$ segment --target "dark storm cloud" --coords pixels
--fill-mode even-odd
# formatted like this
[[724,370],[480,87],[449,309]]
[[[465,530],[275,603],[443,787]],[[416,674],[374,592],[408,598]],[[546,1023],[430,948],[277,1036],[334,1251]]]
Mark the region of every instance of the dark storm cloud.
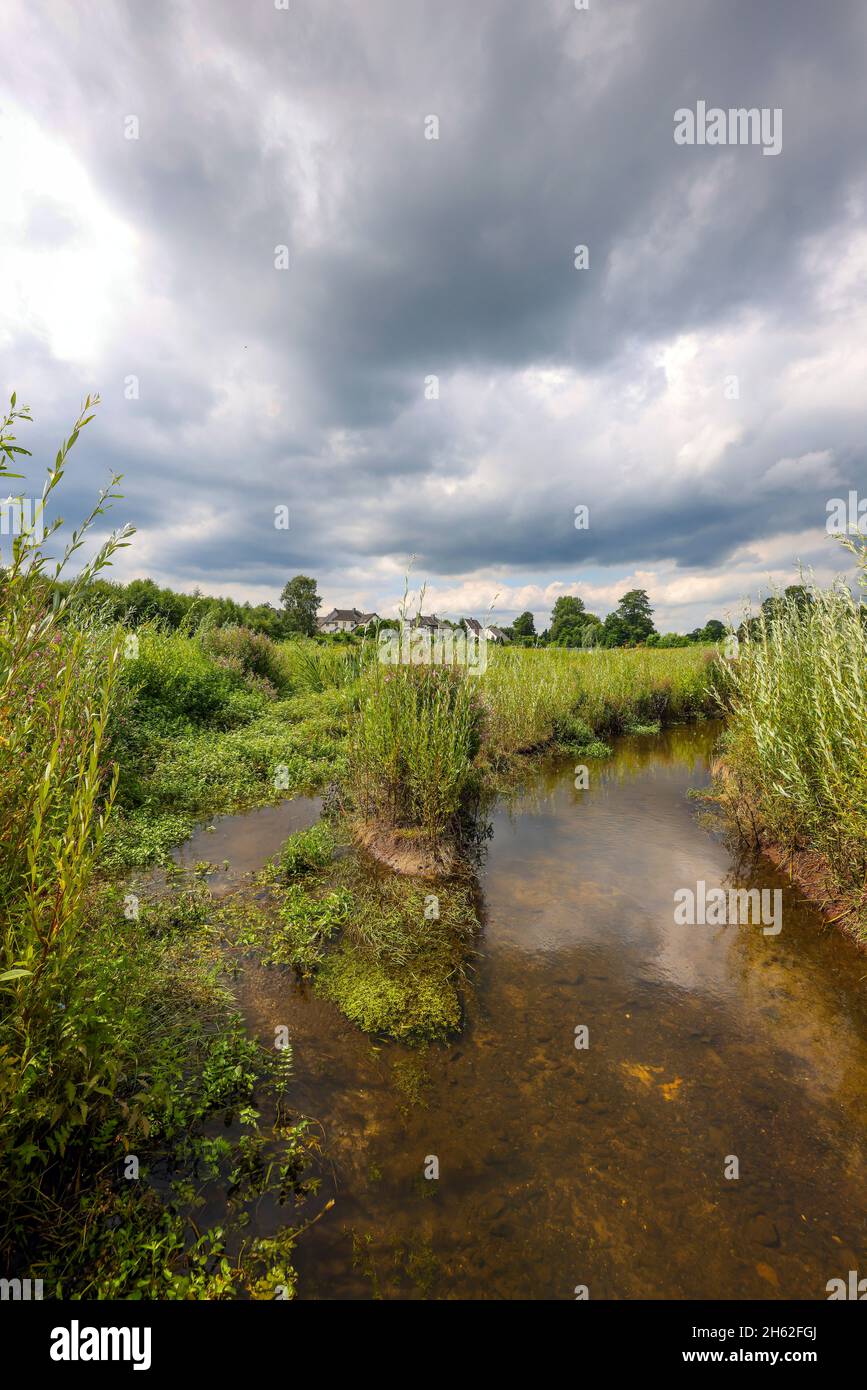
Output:
[[[863,477],[863,417],[796,410],[797,430],[758,413],[738,441],[719,449],[710,470],[672,469],[653,446],[629,468],[605,453],[594,401],[575,413],[574,440],[522,391],[521,373],[547,368],[589,376],[602,403],[647,366],[648,347],[685,334],[710,334],[752,313],[806,341],[822,310],[822,285],[804,271],[805,249],[846,239],[865,174],[864,11],[859,3],[712,3],[594,3],[586,13],[560,3],[294,3],[288,12],[227,3],[21,6],[12,36],[18,61],[6,75],[15,101],[76,154],[99,194],[137,237],[132,302],[122,306],[98,358],[74,369],[17,329],[9,372],[41,414],[36,439],[48,445],[96,374],[106,400],[68,504],[70,512],[112,465],[127,473],[124,512],[152,534],[148,563],[182,580],[280,585],[288,564],[329,575],[413,552],[431,573],[456,576],[490,565],[572,576],[584,565],[630,565],[664,559],[712,567],[743,542],[817,524],[827,483],[753,490],[777,458],[830,449]],[[703,98],[709,105],[782,107],[784,150],[680,148],[672,140],[673,111]],[[75,235],[49,190],[29,214],[28,235],[41,243]],[[292,506],[291,538],[272,528],[273,505],[284,500]],[[592,506],[592,530],[576,539],[572,510],[584,500]],[[590,270],[572,268],[575,244],[590,246]],[[132,112],[140,120],[140,139],[124,140],[123,121]],[[274,246],[289,246],[290,270],[274,270]],[[440,377],[440,401],[423,400],[428,375]],[[438,116],[440,140],[424,140],[423,120]],[[127,375],[139,377],[140,399],[123,399]],[[666,389],[660,368],[646,399]]]

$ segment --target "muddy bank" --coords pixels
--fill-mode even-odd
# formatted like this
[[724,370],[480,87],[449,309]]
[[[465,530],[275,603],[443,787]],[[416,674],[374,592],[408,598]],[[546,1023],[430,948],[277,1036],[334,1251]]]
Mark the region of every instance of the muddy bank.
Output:
[[719,790],[708,798],[717,805],[732,835],[756,855],[762,855],[788,876],[789,883],[796,885],[821,916],[825,923],[845,933],[862,952],[867,952],[867,918],[865,914],[865,887],[843,890],[828,860],[822,853],[802,847],[791,848],[775,842],[762,827],[759,807],[747,802],[733,780],[724,760],[716,757],[711,769],[714,788]]

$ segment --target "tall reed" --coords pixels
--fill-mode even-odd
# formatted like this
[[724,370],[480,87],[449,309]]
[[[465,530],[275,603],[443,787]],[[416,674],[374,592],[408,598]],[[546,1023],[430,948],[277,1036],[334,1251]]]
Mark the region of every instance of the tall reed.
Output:
[[[864,607],[841,580],[827,589],[807,585],[809,601],[786,595],[775,600],[772,612],[743,625],[737,657],[721,670],[721,695],[728,715],[723,793],[740,822],[754,826],[757,836],[787,851],[817,850],[831,867],[834,885],[852,894],[856,907],[864,914],[867,865],[867,630]],[[858,561],[860,587],[867,588],[867,542],[860,539],[845,542]]]
[[[105,758],[108,720],[122,657],[121,638],[91,620],[67,621],[67,606],[132,532],[128,526],[110,538],[58,603],[52,602],[48,579],[57,578],[114,491],[115,476],[82,527],[74,532],[59,561],[51,566],[37,526],[24,527],[12,539],[0,577],[0,1005],[0,1141],[7,1178],[63,1152],[74,1130],[87,1122],[88,1110],[110,1073],[111,1061],[97,1046],[99,1006],[79,993],[77,944],[83,923],[83,899],[112,804],[116,779]],[[17,476],[9,468],[25,450],[15,442],[16,421],[31,419],[13,398],[0,428],[0,481]],[[62,444],[42,490],[41,509],[50,502],[63,476],[68,455],[98,400],[88,398],[70,437]],[[49,538],[62,523],[55,521],[46,534]]]
[[455,667],[409,666],[385,667],[375,664],[369,669],[351,751],[352,787],[364,816],[398,829],[418,830],[433,843],[441,839],[453,825],[473,781],[473,762],[480,745],[483,710],[471,678]]

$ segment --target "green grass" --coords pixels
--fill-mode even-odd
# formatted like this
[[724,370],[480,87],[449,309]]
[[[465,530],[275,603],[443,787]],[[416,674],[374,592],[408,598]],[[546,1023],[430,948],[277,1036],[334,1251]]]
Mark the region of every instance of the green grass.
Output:
[[[141,632],[138,655],[122,630],[77,603],[77,596],[130,534],[127,528],[111,538],[70,586],[50,587],[115,492],[116,477],[51,568],[36,534],[14,537],[0,564],[0,1256],[2,1275],[42,1279],[50,1296],[75,1298],[187,1298],[272,1297],[275,1281],[293,1289],[291,1221],[279,1241],[244,1241],[243,1228],[253,1204],[276,1183],[283,1195],[298,1187],[305,1149],[304,1124],[281,1110],[291,1054],[265,1052],[250,1038],[219,976],[224,964],[206,898],[181,894],[128,912],[123,888],[96,884],[94,871],[103,850],[116,865],[162,857],[210,788],[184,786],[166,751],[200,737],[232,739],[271,713],[271,733],[247,736],[276,740],[273,682],[243,662],[263,658],[262,644],[237,643],[230,662],[178,633],[170,640],[153,628]],[[16,460],[15,421],[30,419],[14,399],[0,427],[0,481]],[[58,488],[93,401],[89,400],[47,474],[46,498]],[[201,1231],[194,1220],[206,1185],[210,1207],[223,1213],[218,1225]],[[276,1105],[280,1131],[260,1125],[257,1092]],[[240,1138],[209,1132],[220,1112],[244,1127]],[[119,800],[126,810],[119,838],[105,839]],[[305,730],[305,760],[331,757]],[[163,756],[164,785],[154,794],[155,753]],[[149,1179],[160,1171],[160,1193]]]
[[336,842],[333,832],[326,822],[321,821],[308,829],[297,832],[290,836],[283,845],[279,858],[279,866],[281,873],[288,877],[308,872],[330,863],[333,856]]
[[[718,793],[743,836],[774,845],[788,854],[819,853],[830,870],[830,884],[851,907],[862,934],[867,935],[867,906],[864,887],[867,874],[867,634],[863,610],[843,583],[824,590],[810,586],[810,602],[805,605],[792,597],[778,599],[772,622],[764,615],[742,636],[737,657],[722,668],[721,693],[727,720],[724,742],[724,772],[718,781]],[[859,561],[862,587],[867,586],[867,543],[851,544]]]
[[[120,767],[116,809],[101,852],[100,866],[111,872],[169,862],[172,845],[187,836],[198,818],[272,803],[291,795],[320,789],[344,773],[346,741],[360,696],[353,649],[332,651],[304,641],[277,643],[240,629],[214,630],[192,637],[146,625],[137,631],[137,647],[121,664],[119,686],[109,722],[109,753]],[[326,652],[314,689],[306,675],[307,653]],[[339,683],[321,686],[327,676]]]
[[398,829],[416,830],[433,844],[452,830],[473,782],[473,763],[481,745],[484,712],[478,691],[471,678],[458,669],[414,666],[384,667],[376,663],[367,674],[359,717],[354,731],[350,763],[353,792],[363,818]]
[[563,730],[583,728],[587,742],[626,731],[631,724],[671,723],[692,718],[712,707],[707,687],[709,653],[700,647],[680,649],[569,650],[551,649],[495,649],[489,653],[488,669],[479,681],[488,716],[484,746],[492,759],[545,746]]

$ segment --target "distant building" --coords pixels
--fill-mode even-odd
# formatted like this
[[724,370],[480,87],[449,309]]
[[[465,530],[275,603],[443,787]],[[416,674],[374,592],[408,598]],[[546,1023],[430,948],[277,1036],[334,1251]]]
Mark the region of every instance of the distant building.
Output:
[[319,631],[325,633],[354,632],[366,627],[372,622],[379,622],[379,616],[375,613],[365,613],[353,608],[348,610],[333,609],[330,613],[317,620],[317,627]]
[[490,625],[483,629],[486,640],[498,644],[507,644],[510,640],[506,632],[498,626]]
[[410,621],[410,627],[414,629],[420,628],[428,630],[432,632],[438,632],[446,629],[449,625],[435,615],[423,615],[419,614]]

